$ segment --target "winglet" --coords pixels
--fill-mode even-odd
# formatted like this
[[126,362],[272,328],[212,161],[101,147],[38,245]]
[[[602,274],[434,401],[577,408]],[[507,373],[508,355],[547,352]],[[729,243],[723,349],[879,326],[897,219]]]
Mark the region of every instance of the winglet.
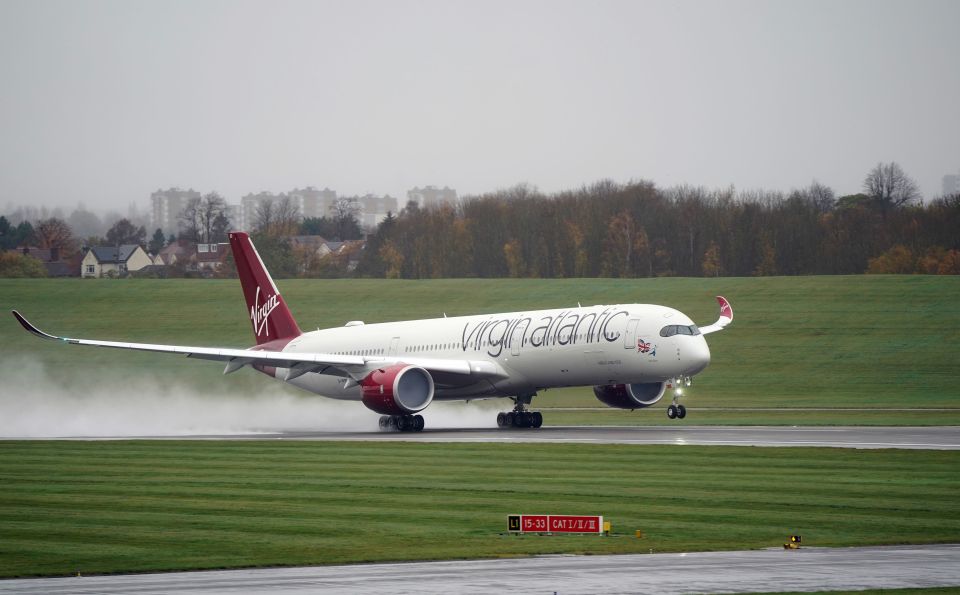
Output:
[[716,296],[717,301],[720,306],[720,317],[728,319],[727,325],[733,320],[733,312],[732,307],[727,299],[721,296]]
[[716,322],[706,327],[701,328],[700,330],[703,335],[721,330],[733,321],[733,312],[732,307],[728,300],[721,296],[716,296],[716,300],[720,306],[720,315]]
[[12,310],[11,312],[25,330],[43,339],[60,340],[61,338],[46,333],[38,329],[16,310]]

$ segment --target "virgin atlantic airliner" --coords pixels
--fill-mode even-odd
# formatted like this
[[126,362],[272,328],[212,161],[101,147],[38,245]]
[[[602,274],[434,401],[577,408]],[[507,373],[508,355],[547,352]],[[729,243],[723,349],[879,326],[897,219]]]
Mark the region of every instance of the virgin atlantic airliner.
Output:
[[628,304],[531,311],[371,324],[353,320],[340,327],[302,333],[246,232],[232,232],[229,237],[257,345],[246,349],[145,344],[57,337],[41,331],[15,310],[13,314],[25,329],[39,337],[71,344],[183,354],[187,357],[225,362],[224,375],[249,366],[271,377],[328,398],[358,401],[381,415],[380,428],[421,432],[425,423],[420,413],[434,401],[510,398],[514,404],[512,411],[497,414],[499,427],[538,428],[543,424],[542,413],[527,409],[538,392],[549,388],[593,385],[595,397],[610,407],[634,410],[658,403],[669,387],[674,389],[673,402],[666,408],[669,418],[683,418],[687,411],[679,402],[681,389],[710,364],[710,353],[704,335],[721,330],[733,321],[733,311],[727,299],[717,296],[721,311],[717,322],[700,329],[680,311],[660,305]]

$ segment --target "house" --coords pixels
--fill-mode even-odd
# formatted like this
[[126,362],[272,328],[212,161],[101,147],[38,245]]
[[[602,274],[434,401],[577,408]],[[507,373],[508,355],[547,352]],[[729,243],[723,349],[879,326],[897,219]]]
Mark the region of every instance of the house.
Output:
[[162,248],[154,258],[154,264],[169,266],[175,265],[178,262],[188,263],[191,257],[196,251],[196,247],[192,242],[182,239],[178,240]]
[[229,243],[200,243],[196,245],[196,262],[198,270],[202,271],[211,271],[216,270],[222,267],[226,258],[230,253],[230,247]]
[[46,269],[48,277],[63,277],[78,276],[79,266],[80,261],[76,255],[68,259],[63,259],[59,248],[54,248],[46,249],[30,246],[21,246],[17,248],[9,251],[14,252],[35,258],[41,261]]
[[153,261],[141,246],[134,244],[127,244],[118,246],[111,246],[89,247],[81,263],[81,273],[84,278],[93,277],[93,278],[109,276],[125,276],[130,271],[137,271],[146,266],[153,264]]
[[331,251],[327,245],[327,240],[321,236],[317,235],[298,235],[290,237],[290,245],[293,250],[298,251],[315,253],[319,257],[327,256]]

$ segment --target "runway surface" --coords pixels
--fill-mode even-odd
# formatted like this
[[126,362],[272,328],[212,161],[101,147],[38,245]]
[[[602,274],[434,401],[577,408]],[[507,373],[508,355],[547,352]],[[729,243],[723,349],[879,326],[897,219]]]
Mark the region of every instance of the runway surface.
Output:
[[910,427],[841,427],[835,426],[813,427],[747,426],[679,426],[624,427],[594,426],[546,427],[538,429],[427,429],[420,433],[331,431],[176,436],[145,436],[136,438],[155,439],[203,439],[250,440],[254,439],[443,442],[633,444],[708,445],[773,447],[831,447],[873,449],[881,448],[947,450],[960,450],[960,426]]
[[660,594],[883,589],[960,586],[960,545],[850,548],[814,548],[789,551],[778,549],[754,551],[608,556],[558,556],[518,559],[288,568],[0,581],[0,591],[9,594],[68,594],[119,593],[145,595],[176,592],[180,594],[327,593],[377,594],[384,593],[496,593],[577,594],[656,593]]

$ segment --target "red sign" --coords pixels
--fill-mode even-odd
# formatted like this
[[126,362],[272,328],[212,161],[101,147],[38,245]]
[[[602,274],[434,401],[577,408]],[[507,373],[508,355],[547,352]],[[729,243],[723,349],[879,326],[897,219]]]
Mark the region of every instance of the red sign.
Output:
[[513,532],[560,533],[603,533],[603,516],[555,515],[509,515],[508,520],[508,529]]

